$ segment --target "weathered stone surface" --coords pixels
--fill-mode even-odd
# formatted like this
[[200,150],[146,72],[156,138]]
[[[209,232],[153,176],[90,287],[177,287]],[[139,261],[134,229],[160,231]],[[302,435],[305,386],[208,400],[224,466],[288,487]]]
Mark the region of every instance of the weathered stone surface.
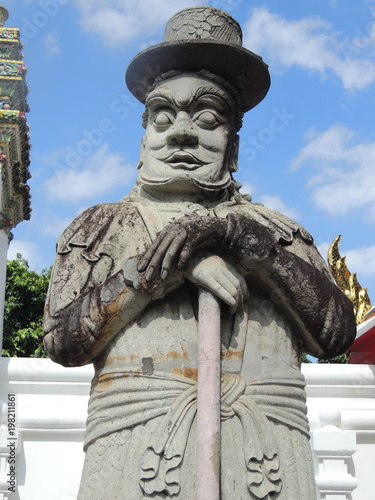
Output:
[[[88,209],[67,228],[59,242],[45,313],[45,343],[53,359],[69,367],[94,362],[95,371],[89,405],[85,444],[86,460],[78,499],[124,498],[194,498],[197,381],[198,365],[198,286],[206,289],[221,300],[221,499],[243,499],[316,500],[308,436],[303,375],[299,372],[302,349],[319,357],[333,355],[346,349],[355,337],[355,323],[350,303],[334,284],[310,236],[300,225],[272,210],[250,202],[240,195],[232,174],[236,169],[240,110],[245,108],[242,86],[234,78],[229,83],[209,67],[198,73],[190,71],[160,75],[147,92],[145,126],[137,186],[119,203],[99,205]],[[197,22],[222,22],[223,16],[211,7],[190,10],[195,32]],[[250,62],[256,57],[238,45],[233,50],[233,60],[238,52]],[[181,50],[181,40],[167,42],[169,54],[174,43]],[[204,50],[198,39],[196,57]],[[214,40],[229,49],[229,42]]]

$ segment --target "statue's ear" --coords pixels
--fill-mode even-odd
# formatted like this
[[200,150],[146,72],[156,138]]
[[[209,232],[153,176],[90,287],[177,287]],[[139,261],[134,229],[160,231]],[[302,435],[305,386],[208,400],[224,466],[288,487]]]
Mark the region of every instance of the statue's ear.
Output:
[[238,134],[236,134],[233,140],[231,155],[230,160],[229,169],[230,167],[230,172],[235,172],[238,170],[238,166],[239,146],[239,142],[240,138]]
[[141,141],[140,155],[137,167],[137,169],[140,169],[142,167],[144,160],[144,152],[145,148],[146,134],[144,134]]

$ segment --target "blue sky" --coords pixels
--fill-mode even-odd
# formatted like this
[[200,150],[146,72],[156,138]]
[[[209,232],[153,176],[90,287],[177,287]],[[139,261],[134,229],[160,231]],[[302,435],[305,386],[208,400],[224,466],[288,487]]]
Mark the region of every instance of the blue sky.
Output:
[[244,46],[261,55],[269,65],[272,81],[270,92],[261,104],[246,115],[241,135],[240,164],[237,178],[254,199],[291,216],[311,232],[324,256],[331,241],[338,235],[342,234],[341,253],[346,256],[350,270],[357,273],[361,285],[367,287],[371,299],[375,301],[375,10],[375,1],[357,0],[301,0],[297,2],[274,0],[257,1],[231,0],[202,2],[186,0],[1,0],[11,14],[5,26],[21,28],[28,82],[30,88],[28,121],[31,127],[31,169],[32,219],[21,223],[13,230],[14,238],[9,250],[9,259],[19,252],[28,259],[31,268],[39,270],[53,264],[56,240],[66,225],[84,209],[94,204],[119,200],[134,184],[142,129],[141,124],[142,105],[131,96],[124,83],[124,73],[133,56],[145,47],[161,41],[165,23],[176,11],[191,5],[207,4],[227,10],[240,22],[244,35]]

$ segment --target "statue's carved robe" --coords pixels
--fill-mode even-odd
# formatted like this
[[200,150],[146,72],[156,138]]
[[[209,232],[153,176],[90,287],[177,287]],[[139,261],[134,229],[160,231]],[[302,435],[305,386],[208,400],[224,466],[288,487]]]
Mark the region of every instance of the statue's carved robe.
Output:
[[125,285],[122,267],[125,260],[143,252],[161,229],[174,219],[189,215],[224,217],[229,213],[245,213],[272,231],[289,260],[282,272],[296,275],[298,283],[284,290],[281,283],[279,293],[264,285],[254,263],[247,265],[245,256],[240,264],[248,285],[250,298],[236,314],[231,315],[226,305],[222,306],[222,415],[221,498],[228,500],[277,498],[281,500],[315,500],[314,482],[308,436],[303,376],[300,372],[300,356],[303,349],[318,356],[342,351],[351,342],[354,328],[347,300],[332,283],[325,265],[308,234],[296,223],[276,212],[248,202],[237,205],[227,202],[210,209],[194,204],[161,204],[141,199],[93,207],[82,214],[65,231],[58,244],[58,254],[52,277],[45,314],[46,344],[55,360],[70,366],[94,362],[95,371],[90,398],[85,443],[86,459],[79,500],[109,499],[178,498],[185,500],[194,499],[196,385],[197,375],[197,288],[179,275],[164,297],[155,300]]

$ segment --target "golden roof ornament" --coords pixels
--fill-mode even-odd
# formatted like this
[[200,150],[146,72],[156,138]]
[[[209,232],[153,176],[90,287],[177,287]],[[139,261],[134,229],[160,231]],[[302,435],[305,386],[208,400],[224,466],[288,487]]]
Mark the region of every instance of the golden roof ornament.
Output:
[[361,323],[365,320],[365,316],[371,308],[371,302],[367,292],[367,288],[362,288],[358,281],[356,273],[352,274],[349,270],[346,264],[346,257],[341,257],[339,249],[339,243],[341,239],[341,234],[334,239],[328,250],[328,263],[332,274],[339,288],[352,302],[357,324]]

